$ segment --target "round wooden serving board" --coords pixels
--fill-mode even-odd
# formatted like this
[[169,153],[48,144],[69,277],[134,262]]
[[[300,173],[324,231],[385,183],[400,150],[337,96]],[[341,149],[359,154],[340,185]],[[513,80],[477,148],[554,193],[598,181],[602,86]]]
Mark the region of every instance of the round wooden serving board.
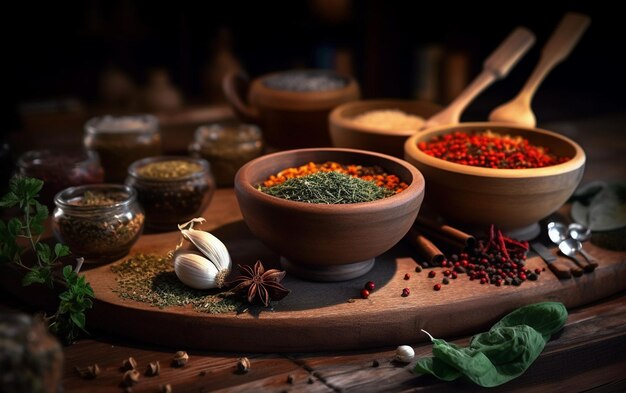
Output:
[[[442,338],[471,334],[486,329],[506,313],[517,307],[540,301],[561,301],[569,308],[601,299],[626,288],[626,253],[612,252],[586,243],[585,247],[601,264],[594,272],[578,278],[559,280],[547,268],[535,282],[526,281],[520,287],[483,285],[463,275],[434,292],[433,285],[443,278],[440,268],[435,268],[436,278],[428,278],[428,269],[416,274],[412,251],[402,242],[377,259],[374,269],[361,278],[338,283],[320,283],[303,281],[288,275],[282,283],[292,291],[289,296],[257,314],[245,313],[208,314],[181,307],[156,308],[150,305],[122,299],[113,291],[116,287],[116,276],[109,265],[98,266],[84,271],[98,299],[88,318],[90,325],[133,339],[183,349],[187,348],[232,351],[285,352],[360,349],[413,343],[428,339],[419,329],[425,329],[435,337]],[[250,234],[242,220],[233,191],[218,190],[204,216],[208,222],[201,228],[211,232],[224,241],[231,253],[233,264],[252,264],[260,258],[266,266],[278,266],[279,256],[269,250]],[[130,255],[137,253],[164,253],[173,248],[179,238],[178,232],[144,235],[132,249]],[[369,280],[375,281],[377,288],[368,299],[359,299],[360,288]],[[539,257],[528,259],[527,266],[534,269],[546,267]],[[404,287],[410,288],[410,297],[400,297]],[[412,276],[404,281],[405,272]]]

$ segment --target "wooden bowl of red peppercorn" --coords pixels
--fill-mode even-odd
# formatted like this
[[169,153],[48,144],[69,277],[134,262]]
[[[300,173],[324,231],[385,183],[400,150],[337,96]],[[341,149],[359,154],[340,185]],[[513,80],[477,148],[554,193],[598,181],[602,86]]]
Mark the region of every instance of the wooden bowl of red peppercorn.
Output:
[[[521,239],[531,239],[539,233],[538,221],[554,212],[567,201],[582,178],[585,162],[585,153],[577,143],[557,133],[541,129],[520,127],[509,124],[495,123],[463,123],[452,126],[440,126],[415,134],[405,142],[405,159],[417,167],[423,174],[428,184],[425,203],[435,208],[441,216],[460,225],[471,227],[484,227],[494,224]],[[529,142],[529,147],[520,150],[524,154],[492,155],[494,149],[507,150],[508,146],[503,142],[496,146],[478,138],[470,140],[468,135],[488,130],[498,135],[515,137],[518,142],[524,139]],[[449,144],[433,143],[435,138],[448,140]],[[554,154],[553,160],[541,155]],[[492,167],[472,166],[481,164]],[[455,133],[463,134],[456,138]],[[548,166],[536,167],[544,164]]]
[[[244,165],[236,174],[234,187],[241,212],[251,232],[273,250],[283,257],[283,265],[290,274],[317,281],[339,281],[351,279],[367,273],[373,266],[375,257],[387,251],[403,238],[416,218],[424,196],[424,178],[414,166],[398,158],[368,151],[334,148],[290,150],[262,156]],[[283,199],[263,193],[258,187],[271,176],[287,168],[297,167],[310,163],[324,163],[328,161],[365,166],[379,166],[387,173],[395,175],[409,186],[400,192],[388,197],[368,202],[341,204],[306,203]]]

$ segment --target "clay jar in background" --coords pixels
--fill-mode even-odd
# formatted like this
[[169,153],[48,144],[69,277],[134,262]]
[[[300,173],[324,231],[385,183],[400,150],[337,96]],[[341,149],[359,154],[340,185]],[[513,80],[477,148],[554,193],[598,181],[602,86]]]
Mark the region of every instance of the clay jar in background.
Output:
[[250,83],[244,74],[238,71],[229,73],[224,77],[223,86],[225,95],[241,120],[259,125],[269,146],[278,149],[330,146],[331,142],[328,127],[328,116],[331,110],[343,103],[360,98],[360,91],[357,83],[352,77],[325,70],[293,70],[265,75],[255,79]]

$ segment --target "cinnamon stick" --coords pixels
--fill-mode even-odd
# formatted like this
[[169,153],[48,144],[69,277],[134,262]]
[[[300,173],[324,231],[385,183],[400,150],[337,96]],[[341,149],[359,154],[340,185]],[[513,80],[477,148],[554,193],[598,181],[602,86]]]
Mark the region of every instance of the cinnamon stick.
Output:
[[440,265],[445,258],[443,253],[429,240],[414,228],[412,227],[409,231],[405,236],[405,238],[418,252],[421,255],[429,262],[431,266]]
[[451,245],[463,248],[466,247],[473,248],[476,244],[476,239],[475,237],[449,225],[442,224],[434,220],[422,217],[418,217],[413,225],[421,231],[428,233],[430,236],[435,237],[450,244]]

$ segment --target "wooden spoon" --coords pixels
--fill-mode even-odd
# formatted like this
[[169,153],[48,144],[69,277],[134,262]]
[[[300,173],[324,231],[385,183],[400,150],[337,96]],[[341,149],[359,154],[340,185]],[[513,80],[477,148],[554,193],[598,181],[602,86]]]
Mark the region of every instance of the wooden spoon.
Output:
[[523,55],[528,51],[535,41],[535,35],[529,30],[522,27],[517,27],[483,63],[483,71],[476,78],[449,106],[426,121],[423,126],[422,129],[440,125],[450,124],[454,124],[458,123],[461,115],[466,106],[481,92],[495,81],[504,78]]
[[590,18],[586,15],[575,13],[567,13],[563,18],[544,47],[539,62],[523,88],[515,98],[493,110],[488,119],[493,122],[500,122],[513,123],[534,128],[537,122],[531,107],[531,101],[538,87],[549,72],[569,55],[590,23]]

